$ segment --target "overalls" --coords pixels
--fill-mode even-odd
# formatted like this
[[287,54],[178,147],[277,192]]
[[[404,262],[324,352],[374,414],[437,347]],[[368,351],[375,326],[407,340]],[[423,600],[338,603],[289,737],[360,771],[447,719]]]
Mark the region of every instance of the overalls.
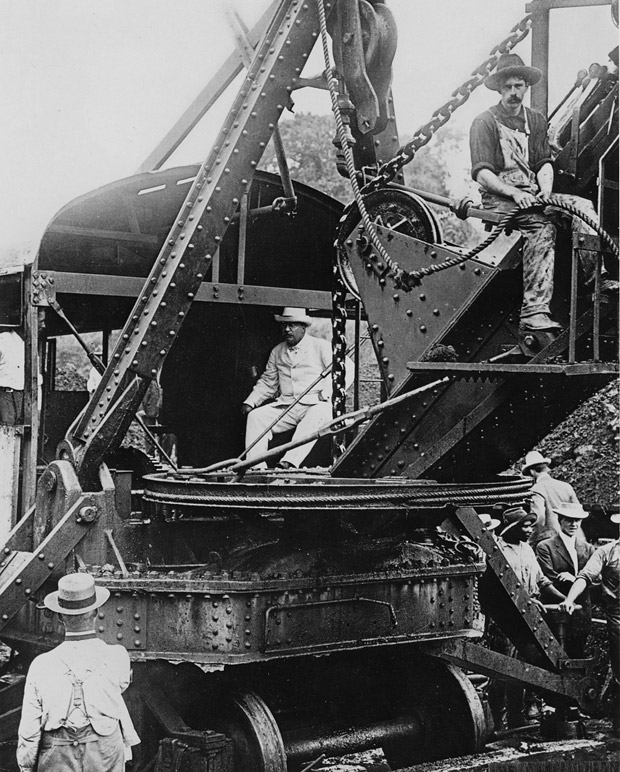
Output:
[[62,661],[67,668],[66,674],[72,684],[72,694],[62,727],[42,734],[36,772],[114,772],[125,772],[125,752],[120,725],[108,736],[99,735],[92,727],[84,696],[83,683],[92,671],[87,669],[84,677],[81,681],[67,663]]
[[[537,314],[550,315],[550,305],[553,292],[555,245],[556,228],[543,213],[527,211],[516,215],[513,222],[524,238],[523,261],[523,299],[520,317],[522,324],[527,327],[527,319]],[[529,122],[525,111],[525,132],[514,130],[505,126],[493,116],[498,129],[504,164],[504,168],[496,174],[505,183],[536,195],[539,191],[535,176],[529,166]],[[501,212],[505,212],[514,208],[514,200],[494,194],[482,189],[482,203],[485,208]],[[549,320],[547,327],[557,325]]]

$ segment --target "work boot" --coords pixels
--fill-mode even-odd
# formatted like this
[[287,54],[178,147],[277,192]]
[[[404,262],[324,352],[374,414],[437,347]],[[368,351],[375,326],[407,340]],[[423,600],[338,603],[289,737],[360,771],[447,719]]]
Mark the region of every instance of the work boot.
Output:
[[553,320],[547,313],[537,313],[521,319],[520,324],[520,330],[530,330],[535,331],[540,330],[561,329],[561,325]]

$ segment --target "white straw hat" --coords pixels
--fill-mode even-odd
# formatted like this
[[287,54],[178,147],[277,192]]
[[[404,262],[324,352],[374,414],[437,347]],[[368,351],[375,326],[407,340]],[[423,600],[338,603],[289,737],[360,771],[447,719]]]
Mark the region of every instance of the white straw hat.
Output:
[[106,588],[96,586],[93,578],[90,574],[82,573],[75,573],[61,577],[58,582],[58,590],[47,595],[43,602],[46,607],[55,612],[70,615],[77,615],[86,613],[102,606],[109,599],[110,591]]
[[289,307],[285,307],[281,315],[275,315],[274,317],[277,322],[284,323],[299,323],[307,326],[312,323],[312,319],[307,314],[306,309],[302,308]]

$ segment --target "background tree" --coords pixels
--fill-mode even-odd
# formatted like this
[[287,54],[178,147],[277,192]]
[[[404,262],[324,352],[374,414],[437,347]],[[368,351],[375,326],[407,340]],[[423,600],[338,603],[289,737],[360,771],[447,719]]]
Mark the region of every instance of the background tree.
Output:
[[[333,142],[336,130],[332,115],[318,115],[303,112],[280,122],[279,126],[292,178],[317,189],[344,203],[351,201],[353,196],[348,180],[339,174],[336,167],[336,152]],[[405,179],[408,184],[419,189],[449,197],[460,198],[467,195],[473,198],[473,184],[469,176],[468,141],[463,132],[450,126],[444,126],[436,135],[431,142],[417,153],[413,161],[405,167]],[[481,239],[480,231],[468,222],[461,221],[447,209],[440,207],[432,207],[441,223],[445,240],[469,247]],[[263,155],[261,169],[277,174],[278,167],[272,142]],[[406,141],[407,136],[403,134],[402,141]]]

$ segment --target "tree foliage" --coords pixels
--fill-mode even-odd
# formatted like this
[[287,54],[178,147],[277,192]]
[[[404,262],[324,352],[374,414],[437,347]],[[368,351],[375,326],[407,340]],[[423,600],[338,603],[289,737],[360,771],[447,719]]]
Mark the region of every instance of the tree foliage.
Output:
[[[280,121],[279,127],[292,179],[303,183],[319,190],[344,203],[350,201],[352,197],[349,181],[339,174],[336,168],[336,150],[332,141],[335,135],[335,125],[331,115],[318,115],[310,113],[298,113],[292,119]],[[272,141],[262,157],[261,168],[278,175],[279,171]]]
[[[349,182],[338,173],[336,166],[336,151],[332,141],[335,135],[335,124],[332,115],[318,115],[310,113],[298,113],[292,119],[280,121],[279,126],[292,179],[306,184],[323,192],[344,203],[350,202],[353,196]],[[470,185],[466,163],[468,148],[467,139],[463,133],[451,127],[444,127],[433,139],[432,143],[419,151],[412,162],[405,169],[405,178],[408,184],[419,189],[449,197],[462,197]],[[446,209],[434,207],[443,229],[446,240],[465,245],[476,242],[479,238],[469,224],[459,220]],[[261,163],[261,168],[275,174],[279,172],[273,144],[269,143]]]

